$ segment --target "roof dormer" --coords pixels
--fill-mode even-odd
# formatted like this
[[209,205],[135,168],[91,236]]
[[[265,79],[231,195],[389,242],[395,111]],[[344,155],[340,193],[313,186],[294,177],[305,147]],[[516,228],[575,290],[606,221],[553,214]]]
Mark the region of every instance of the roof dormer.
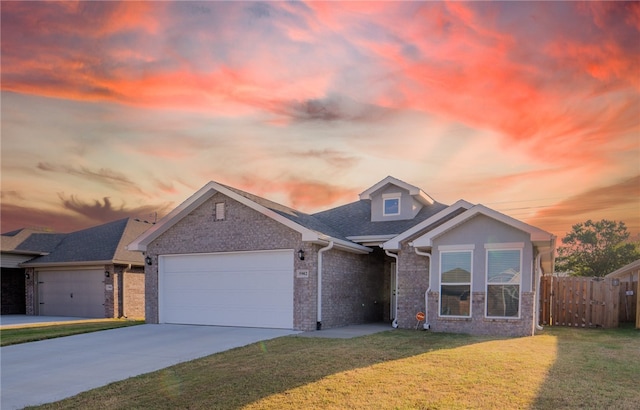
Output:
[[423,206],[432,204],[436,201],[419,188],[389,176],[360,194],[360,200],[371,200],[371,221],[377,222],[382,221],[407,220],[414,218]]

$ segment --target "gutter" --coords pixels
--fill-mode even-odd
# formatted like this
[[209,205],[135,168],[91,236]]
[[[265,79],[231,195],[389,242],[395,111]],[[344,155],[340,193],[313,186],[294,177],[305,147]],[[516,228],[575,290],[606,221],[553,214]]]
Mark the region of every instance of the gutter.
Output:
[[316,330],[321,330],[322,324],[322,284],[323,262],[323,254],[324,252],[332,249],[334,245],[334,241],[330,241],[328,245],[318,250],[318,260],[317,267],[318,265],[317,282],[317,317]]
[[65,267],[70,266],[79,267],[86,266],[109,265],[107,264],[122,265],[127,265],[132,264],[135,266],[144,266],[144,262],[134,262],[118,260],[99,260],[95,261],[79,261],[57,262],[45,262],[41,263],[35,262],[30,263],[26,262],[18,265],[26,269],[27,267],[32,268]]
[[[429,285],[425,293],[425,322],[423,325],[424,330],[430,330],[430,323],[428,322],[429,318],[428,311],[428,295],[431,289],[431,275],[432,269],[431,267],[432,263],[431,254],[429,253],[420,251],[418,248],[414,248],[415,253],[418,255],[428,257],[429,261]],[[412,246],[412,242],[408,245]]]
[[392,328],[397,328],[398,326],[397,320],[398,306],[399,295],[398,294],[398,255],[394,254],[387,250],[385,250],[385,254],[390,257],[394,258],[396,260],[395,269],[395,293],[396,301],[395,306],[394,319],[392,323]]

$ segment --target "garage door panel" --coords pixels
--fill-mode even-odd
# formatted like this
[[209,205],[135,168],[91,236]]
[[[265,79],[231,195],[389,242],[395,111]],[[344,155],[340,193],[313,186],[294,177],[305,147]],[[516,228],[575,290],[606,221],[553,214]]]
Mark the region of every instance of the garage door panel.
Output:
[[184,323],[210,325],[287,328],[293,328],[293,250],[255,252],[162,256],[160,270],[160,321],[166,323]]
[[39,315],[44,315],[101,318],[105,316],[104,307],[104,286],[102,270],[52,271],[38,271],[38,291]]

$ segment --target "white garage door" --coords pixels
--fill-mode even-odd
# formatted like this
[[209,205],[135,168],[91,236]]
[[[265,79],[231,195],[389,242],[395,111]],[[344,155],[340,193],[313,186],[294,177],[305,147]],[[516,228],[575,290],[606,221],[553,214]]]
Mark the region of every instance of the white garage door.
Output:
[[52,271],[38,271],[38,293],[39,315],[56,316],[65,316],[95,318],[105,318],[104,304],[105,300],[104,279],[104,270]]
[[159,319],[161,323],[256,327],[293,329],[293,249],[272,251],[244,252],[181,255],[165,255],[160,257],[159,271]]

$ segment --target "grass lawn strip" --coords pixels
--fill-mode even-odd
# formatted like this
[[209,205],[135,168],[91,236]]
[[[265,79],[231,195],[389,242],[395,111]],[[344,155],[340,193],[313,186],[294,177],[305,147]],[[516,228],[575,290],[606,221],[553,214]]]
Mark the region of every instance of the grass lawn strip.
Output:
[[178,408],[201,409],[276,409],[310,408],[333,409],[353,408],[402,409],[431,408],[435,409],[492,408],[574,409],[597,408],[635,409],[640,401],[640,392],[637,388],[637,376],[640,372],[640,333],[634,329],[606,330],[550,328],[533,337],[504,339],[403,330],[396,330],[353,339],[321,339],[297,337],[284,337],[239,348],[105,386],[41,408],[161,409]]
[[109,319],[101,319],[99,320],[89,320],[69,322],[61,322],[49,323],[45,325],[41,324],[33,324],[18,326],[3,327],[0,331],[0,346],[5,346],[54,338],[117,328],[143,324],[145,321],[137,320]]

